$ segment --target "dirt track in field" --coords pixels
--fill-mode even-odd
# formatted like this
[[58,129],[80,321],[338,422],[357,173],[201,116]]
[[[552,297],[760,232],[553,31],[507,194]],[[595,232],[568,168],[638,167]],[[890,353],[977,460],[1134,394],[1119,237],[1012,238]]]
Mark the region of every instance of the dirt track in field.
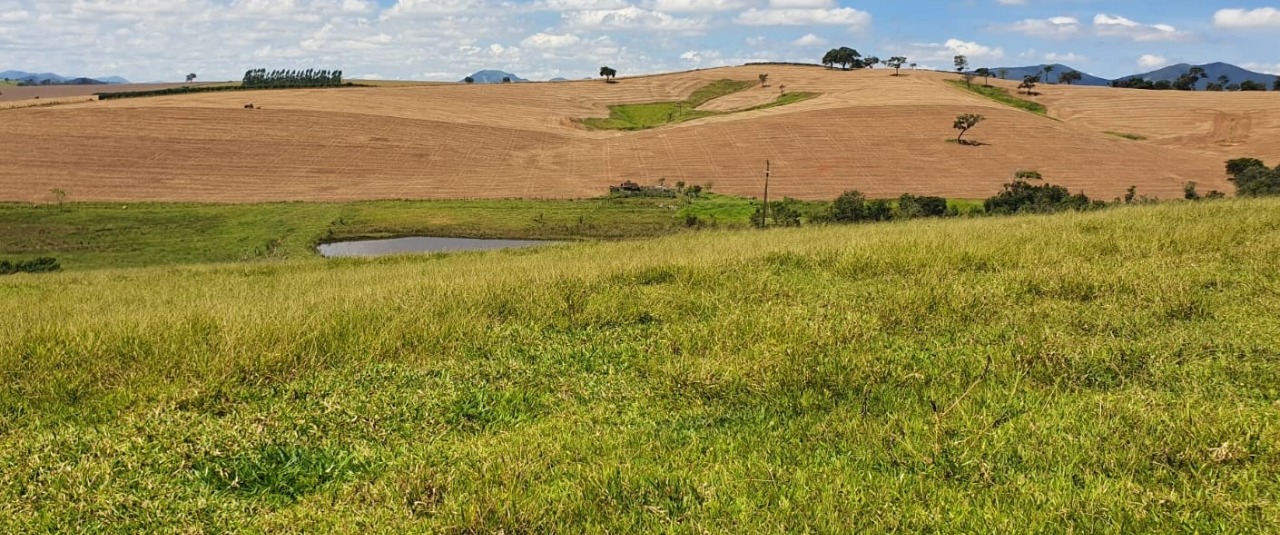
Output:
[[[120,100],[2,111],[7,142],[0,145],[0,200],[49,202],[51,188],[63,189],[72,200],[248,202],[270,200],[342,200],[396,198],[586,197],[599,195],[620,181],[712,184],[715,192],[758,195],[765,159],[773,161],[772,194],[826,200],[849,188],[884,197],[910,193],[977,199],[992,195],[1017,169],[1038,169],[1049,181],[1105,199],[1121,196],[1131,184],[1143,195],[1180,198],[1184,182],[1196,181],[1202,190],[1231,190],[1221,170],[1227,157],[1252,156],[1280,164],[1280,99],[1274,93],[1173,93],[1048,86],[1041,97],[1055,119],[1022,112],[946,84],[947,74],[914,71],[895,78],[888,70],[843,72],[801,67],[753,66],[624,79],[620,83],[582,82],[494,85],[431,85],[319,90],[230,92]],[[756,88],[720,103],[731,108],[773,99],[780,83],[789,90],[822,93],[821,97],[789,106],[721,116],[640,132],[588,131],[571,119],[606,115],[609,104],[679,100],[709,82],[724,78],[754,80],[760,72],[770,73],[770,88]],[[988,120],[966,136],[986,144],[974,148],[949,143],[952,118],[959,113],[982,113]],[[1103,132],[1137,133],[1151,139],[1136,143]]]

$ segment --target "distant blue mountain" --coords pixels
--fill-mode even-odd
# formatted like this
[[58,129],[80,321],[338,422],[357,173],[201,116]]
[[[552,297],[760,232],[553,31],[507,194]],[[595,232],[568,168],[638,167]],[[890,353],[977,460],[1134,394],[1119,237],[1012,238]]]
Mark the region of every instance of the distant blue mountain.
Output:
[[511,73],[497,70],[481,70],[471,75],[470,78],[474,79],[475,83],[490,84],[502,83],[504,77],[510,78],[511,82],[528,82],[528,80],[519,77]]
[[[1277,77],[1273,75],[1254,72],[1226,63],[1216,62],[1197,66],[1205,70],[1207,77],[1197,83],[1196,89],[1204,89],[1210,82],[1216,82],[1220,76],[1226,76],[1231,84],[1237,84],[1248,80],[1263,84],[1270,89]],[[1173,81],[1191,69],[1193,65],[1183,63],[1162,68],[1151,72],[1123,77],[1125,79],[1136,77],[1155,82],[1162,81]]]
[[92,78],[75,76],[67,77],[52,73],[35,73],[13,70],[0,72],[0,79],[9,79],[31,84],[40,84],[46,81],[57,84],[69,83],[86,84],[120,84],[129,83],[129,81],[119,76],[113,76],[101,78]]
[[[1059,74],[1075,70],[1082,73],[1082,79],[1073,83],[1073,85],[1096,86],[1106,86],[1110,85],[1110,80],[1095,76],[1062,64],[1052,64],[1053,69],[1048,76],[1047,82],[1057,83]],[[1047,64],[1029,66],[996,68],[990,69],[999,77],[1002,71],[1007,71],[1005,79],[1019,81],[1030,75],[1042,75]]]

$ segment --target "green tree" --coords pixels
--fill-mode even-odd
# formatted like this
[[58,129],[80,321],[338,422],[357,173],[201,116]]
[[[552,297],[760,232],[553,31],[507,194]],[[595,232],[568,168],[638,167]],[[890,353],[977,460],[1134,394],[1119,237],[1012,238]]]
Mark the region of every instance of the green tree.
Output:
[[975,127],[986,119],[982,115],[972,114],[963,114],[956,117],[952,127],[960,131],[956,141],[962,144],[966,143],[962,139],[965,134],[971,129]]
[[993,72],[988,68],[985,67],[974,70],[974,75],[984,78],[984,85],[989,86],[989,78],[993,76]]
[[1046,65],[1042,67],[1043,77],[1044,80],[1049,81],[1051,73],[1055,70],[1055,65]]
[[1191,67],[1187,72],[1180,75],[1177,79],[1172,82],[1173,89],[1185,91],[1194,91],[1197,83],[1202,79],[1206,78],[1207,76],[1203,68],[1199,67]]
[[837,51],[837,62],[846,70],[859,63],[861,55],[857,50],[849,47],[840,47]]
[[186,77],[186,83],[190,83],[194,81],[197,77],[197,73],[189,73]]
[[1040,76],[1036,75],[1027,75],[1019,85],[1018,88],[1020,92],[1024,90],[1029,96],[1034,94],[1034,89],[1040,81]]
[[466,76],[468,77],[464,78],[464,83],[469,84],[473,84],[475,83],[475,79],[470,76]]
[[901,67],[907,63],[907,58],[902,56],[894,56],[884,61],[885,65],[895,70],[894,76],[899,76]]
[[1059,83],[1070,85],[1083,79],[1083,74],[1074,70],[1070,70],[1060,74],[1058,79]]
[[1280,166],[1274,169],[1270,169],[1260,160],[1253,158],[1241,158],[1228,161],[1226,165],[1230,181],[1234,182],[1239,196],[1271,196],[1280,195]]
[[600,67],[599,75],[604,78],[605,78],[606,82],[610,82],[615,78],[617,74],[616,70],[607,66]]
[[953,59],[956,71],[964,77],[967,85],[972,81],[972,74],[968,73],[969,63],[967,57],[964,55],[956,55]]
[[1245,80],[1239,84],[1240,91],[1265,91],[1266,87],[1264,84],[1250,80]]

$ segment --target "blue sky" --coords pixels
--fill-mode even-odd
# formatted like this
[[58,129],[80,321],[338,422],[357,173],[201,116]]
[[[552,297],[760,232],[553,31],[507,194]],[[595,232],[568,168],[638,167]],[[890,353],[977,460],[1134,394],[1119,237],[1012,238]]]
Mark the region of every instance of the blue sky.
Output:
[[342,68],[349,77],[454,80],[482,68],[503,69],[531,79],[587,77],[606,64],[626,75],[765,61],[815,61],[829,48],[846,45],[880,57],[904,55],[923,66],[950,68],[952,55],[967,54],[974,66],[1016,66],[1058,61],[1109,78],[1183,62],[1227,61],[1263,72],[1280,73],[1280,0],[1249,1],[1047,0],[944,0],[938,1],[846,0],[0,0],[0,68],[95,76],[118,74],[135,81],[178,80],[191,71],[206,80],[237,79],[250,67]]

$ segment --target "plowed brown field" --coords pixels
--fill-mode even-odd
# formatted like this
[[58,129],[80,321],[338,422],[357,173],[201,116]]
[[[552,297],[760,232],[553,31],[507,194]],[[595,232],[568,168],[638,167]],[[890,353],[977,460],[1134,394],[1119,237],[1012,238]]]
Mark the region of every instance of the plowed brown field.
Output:
[[[4,140],[0,147],[0,200],[49,201],[51,188],[64,189],[72,200],[145,200],[225,202],[407,198],[583,197],[600,195],[620,181],[712,183],[716,192],[757,195],[765,159],[773,160],[773,193],[805,199],[829,199],[850,188],[875,196],[895,196],[905,192],[964,198],[989,197],[1018,169],[1038,169],[1051,181],[1104,199],[1119,196],[1132,184],[1144,195],[1180,198],[1184,182],[1196,181],[1202,190],[1230,190],[1223,173],[1223,159],[1246,155],[1280,162],[1280,95],[1233,93],[1195,94],[1046,86],[1042,98],[1054,119],[1023,112],[948,85],[945,74],[912,71],[895,78],[886,70],[843,72],[804,67],[752,66],[623,79],[618,83],[584,82],[496,85],[438,85],[216,93],[110,101],[2,111]],[[714,117],[640,132],[587,131],[571,119],[606,115],[609,104],[680,100],[704,84],[723,78],[754,80],[759,72],[769,72],[771,87],[748,90],[776,95],[778,85],[823,95],[794,105]],[[950,144],[952,119],[959,113],[981,113],[989,119],[967,136],[986,144],[976,147]],[[771,99],[740,93],[719,104],[729,110]],[[1151,140],[1136,143],[1103,132],[1140,133]]]

